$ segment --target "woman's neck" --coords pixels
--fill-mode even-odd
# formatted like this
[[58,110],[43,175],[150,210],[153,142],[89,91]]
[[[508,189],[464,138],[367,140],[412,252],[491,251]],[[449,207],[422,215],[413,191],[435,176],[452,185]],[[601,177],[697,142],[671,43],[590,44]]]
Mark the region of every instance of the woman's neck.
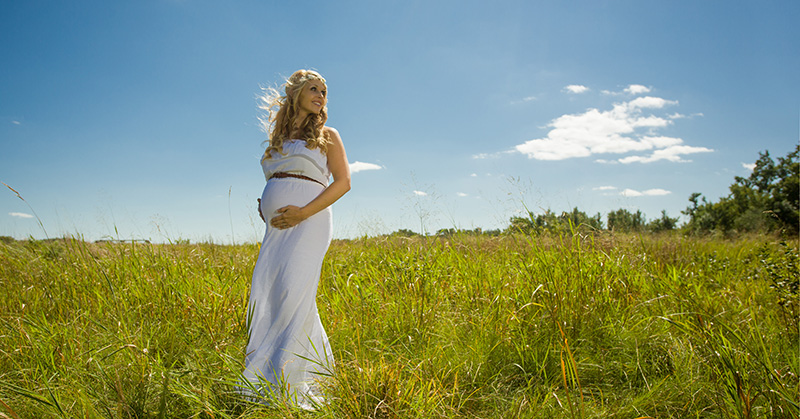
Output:
[[295,127],[291,130],[290,134],[290,138],[293,139],[303,139],[304,132],[299,128],[301,127]]
[[298,139],[298,138],[302,139],[303,133],[302,125],[306,118],[308,114],[307,112],[298,114],[291,129],[290,134],[290,138],[294,139]]

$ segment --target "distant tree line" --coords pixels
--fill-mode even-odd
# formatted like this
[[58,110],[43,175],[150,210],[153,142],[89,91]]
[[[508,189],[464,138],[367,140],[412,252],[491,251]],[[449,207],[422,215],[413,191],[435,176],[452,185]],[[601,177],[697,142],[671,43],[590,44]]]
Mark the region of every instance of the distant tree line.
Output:
[[620,232],[657,232],[673,230],[677,228],[678,218],[669,217],[666,211],[662,211],[660,218],[647,221],[643,213],[639,209],[634,212],[624,209],[620,209],[607,213],[607,227],[603,224],[602,216],[599,212],[592,217],[575,207],[571,212],[563,212],[558,215],[549,210],[542,214],[535,215],[529,211],[527,217],[516,216],[511,218],[509,227],[504,231],[508,233],[519,232],[527,234],[533,234],[549,232],[594,231],[606,230]]
[[[670,217],[664,209],[659,217],[648,221],[640,210],[619,209],[608,213],[605,226],[601,213],[590,216],[576,207],[569,212],[555,213],[548,209],[542,215],[528,211],[526,215],[510,217],[508,228],[503,230],[461,229],[450,228],[438,230],[435,235],[445,237],[456,235],[495,235],[515,233],[531,234],[597,231],[604,230],[619,232],[659,232],[679,230],[687,234],[708,234],[712,233],[729,234],[752,232],[770,232],[777,231],[796,236],[800,228],[800,165],[798,161],[800,144],[785,157],[779,157],[776,163],[770,156],[768,150],[761,153],[750,176],[746,178],[735,176],[735,182],[729,187],[730,193],[716,202],[710,202],[700,193],[693,193],[689,198],[690,205],[682,212],[689,220],[682,225],[678,225],[679,217]],[[420,234],[407,229],[401,229],[390,234],[394,236],[412,237]]]

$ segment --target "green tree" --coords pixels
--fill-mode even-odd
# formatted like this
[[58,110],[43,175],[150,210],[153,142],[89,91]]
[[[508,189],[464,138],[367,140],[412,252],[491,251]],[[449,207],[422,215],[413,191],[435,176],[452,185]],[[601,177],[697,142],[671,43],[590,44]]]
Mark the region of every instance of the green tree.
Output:
[[641,211],[637,210],[634,214],[626,209],[620,209],[608,213],[608,230],[624,232],[640,231],[645,227],[646,223],[645,218]]
[[778,158],[778,164],[776,168],[776,180],[770,188],[771,196],[770,209],[781,222],[796,234],[800,228],[800,145],[797,145],[794,151],[790,153],[784,158]]
[[595,230],[599,230],[603,229],[602,215],[598,212],[595,216],[589,216],[581,210],[580,212],[576,206],[572,211],[568,213],[566,212],[562,213],[561,218],[562,222],[571,222],[574,227],[587,227]]
[[510,218],[509,222],[510,222],[509,226],[506,230],[507,233],[516,233],[531,234],[537,231],[536,227],[534,223],[534,216],[532,212],[528,212],[528,217],[514,216]]
[[548,209],[544,213],[536,214],[529,212],[527,217],[516,216],[511,218],[507,232],[521,232],[526,234],[530,234],[546,232],[555,232],[566,233],[576,230],[599,230],[603,229],[602,215],[599,213],[593,216],[589,216],[584,212],[575,207],[571,212],[563,212],[559,215]]
[[666,210],[662,210],[660,218],[655,219],[651,221],[647,224],[647,228],[649,231],[656,232],[669,231],[673,230],[677,227],[678,219],[677,217],[673,218],[669,217]]
[[692,205],[682,212],[690,218],[684,229],[691,232],[705,232],[716,231],[725,232],[767,231],[782,229],[797,235],[800,225],[800,215],[798,211],[798,195],[800,191],[798,154],[800,154],[800,144],[784,158],[779,157],[777,165],[767,151],[760,153],[750,177],[735,177],[735,181],[729,188],[730,193],[715,203],[709,202],[699,193],[693,193],[688,200]]
[[411,230],[407,229],[400,229],[390,234],[391,236],[410,237],[419,236],[419,234]]

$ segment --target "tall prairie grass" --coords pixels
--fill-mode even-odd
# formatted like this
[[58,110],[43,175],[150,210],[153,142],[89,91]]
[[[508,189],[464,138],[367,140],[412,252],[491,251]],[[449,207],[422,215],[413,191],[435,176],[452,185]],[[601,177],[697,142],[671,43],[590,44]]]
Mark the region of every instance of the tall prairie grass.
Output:
[[245,316],[250,278],[258,245],[91,243],[75,240],[0,242],[0,418],[249,418],[278,417],[363,418],[787,418],[798,417],[800,359],[797,313],[798,244],[764,236],[719,240],[666,235],[612,235],[590,235],[417,238],[379,237],[333,242],[323,269],[318,302],[337,362],[324,384],[330,401],[317,412],[301,412],[288,405],[261,406],[242,399],[235,392],[246,342]]

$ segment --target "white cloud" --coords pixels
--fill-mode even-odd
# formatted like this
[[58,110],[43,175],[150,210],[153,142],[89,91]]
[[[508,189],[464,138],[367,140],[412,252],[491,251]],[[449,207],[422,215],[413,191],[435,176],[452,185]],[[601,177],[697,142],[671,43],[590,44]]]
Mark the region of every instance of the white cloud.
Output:
[[643,163],[649,163],[661,160],[665,160],[673,162],[691,162],[691,160],[684,160],[681,156],[685,154],[691,154],[707,152],[711,152],[714,150],[703,147],[697,147],[681,145],[674,145],[663,149],[656,150],[649,156],[630,156],[619,159],[619,162],[627,164],[636,162]]
[[651,89],[645,86],[636,84],[633,84],[628,86],[628,87],[624,89],[625,92],[631,94],[636,95],[646,93],[650,93]]
[[[679,102],[651,96],[642,96],[626,102],[614,104],[611,109],[602,111],[592,108],[580,114],[565,114],[551,121],[548,125],[551,129],[544,138],[534,139],[515,146],[515,150],[537,160],[561,160],[570,158],[587,157],[596,154],[622,154],[653,151],[650,155],[630,156],[617,160],[622,163],[640,162],[645,163],[661,160],[684,162],[680,155],[714,151],[709,148],[686,146],[680,138],[660,136],[657,131],[674,123],[673,120],[651,113],[675,105]],[[630,91],[644,92],[647,88],[642,87],[629,87]],[[615,160],[597,159],[602,163],[610,163]]]
[[632,189],[624,189],[620,194],[620,195],[628,197],[638,197],[644,195],[640,192]]
[[427,193],[422,191],[414,190],[413,193],[418,196],[425,196],[429,195]]
[[601,90],[601,94],[612,96],[635,95],[650,93],[652,89],[646,86],[637,84],[632,84],[625,88],[621,91]]
[[581,85],[568,85],[563,89],[569,93],[578,94],[587,92],[589,89],[588,87]]
[[647,117],[643,117],[633,121],[632,126],[635,128],[647,127],[654,128],[661,128],[666,126],[672,123],[672,122],[659,117],[653,116],[649,116]]
[[24,213],[14,212],[10,212],[9,215],[14,217],[23,218],[33,218],[34,216],[30,214]]
[[599,186],[601,187],[596,187],[591,190],[605,191],[608,190],[613,190],[617,189],[616,187],[612,186]]
[[678,112],[669,115],[666,117],[672,120],[679,119],[691,119],[695,117],[700,117],[705,116],[701,113],[696,113],[689,115],[682,114]]
[[459,197],[466,197],[469,195],[467,194],[462,192],[458,192],[455,194]]
[[11,123],[15,125],[21,125],[21,122],[16,120],[12,120]]
[[473,173],[469,175],[471,176],[469,177],[475,177],[479,176],[475,173]]
[[661,98],[649,96],[639,97],[625,104],[632,109],[651,108],[659,109],[665,106],[670,105],[676,105],[679,103],[676,101],[672,101]]
[[682,140],[678,138],[660,136],[654,137],[645,136],[640,140],[643,142],[652,144],[654,148],[664,148],[668,147],[675,146],[682,144]]
[[649,189],[641,192],[636,190],[630,189],[626,189],[621,192],[620,191],[620,195],[627,197],[655,196],[662,196],[671,194],[671,192],[663,189],[657,188],[655,189]]
[[349,164],[350,169],[351,173],[356,173],[362,171],[375,170],[379,170],[383,168],[383,167],[376,164],[356,161]]
[[741,163],[743,168],[744,168],[749,171],[753,171],[755,169],[756,165],[756,164]]
[[671,194],[671,191],[664,190],[664,189],[657,188],[655,189],[650,189],[643,192],[644,195],[649,196],[662,196]]

